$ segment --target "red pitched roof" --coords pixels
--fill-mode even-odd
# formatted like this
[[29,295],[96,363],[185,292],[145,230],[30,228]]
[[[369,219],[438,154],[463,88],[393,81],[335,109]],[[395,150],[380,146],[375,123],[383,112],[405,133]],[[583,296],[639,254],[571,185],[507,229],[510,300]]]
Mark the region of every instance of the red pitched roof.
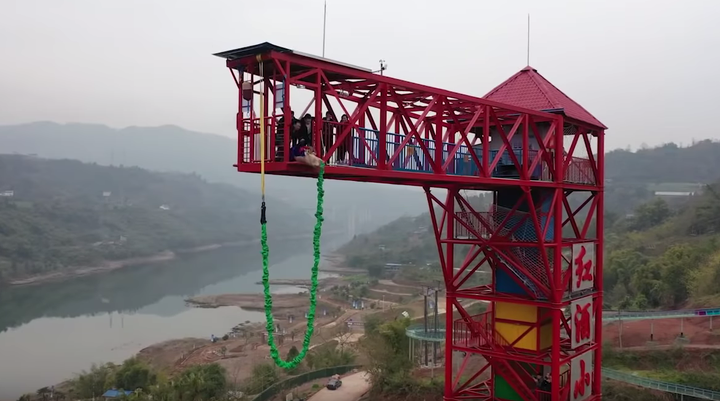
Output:
[[593,126],[604,129],[608,128],[580,105],[569,97],[538,73],[536,69],[527,66],[492,90],[483,97],[487,99],[533,110],[563,112],[566,116]]

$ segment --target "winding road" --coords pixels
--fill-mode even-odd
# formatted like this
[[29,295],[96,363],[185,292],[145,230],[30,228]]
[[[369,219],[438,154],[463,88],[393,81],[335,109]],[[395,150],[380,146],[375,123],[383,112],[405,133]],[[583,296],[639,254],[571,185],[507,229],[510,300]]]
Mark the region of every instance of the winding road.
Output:
[[308,401],[356,401],[370,389],[370,384],[365,371],[361,371],[344,377],[342,377],[342,386],[336,390],[329,390],[325,388],[321,390],[310,398]]

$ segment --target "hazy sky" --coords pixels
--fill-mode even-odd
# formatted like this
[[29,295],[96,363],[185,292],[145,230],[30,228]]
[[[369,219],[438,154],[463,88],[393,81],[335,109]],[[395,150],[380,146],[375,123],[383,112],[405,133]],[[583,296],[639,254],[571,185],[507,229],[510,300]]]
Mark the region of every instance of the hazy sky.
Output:
[[[658,144],[670,141],[688,143],[694,138],[720,138],[714,123],[720,80],[715,68],[720,46],[720,0],[568,0],[496,1],[474,0],[328,0],[327,57],[375,69],[381,57],[389,63],[388,75],[480,96],[526,65],[526,14],[532,15],[531,65],[609,126],[608,148]],[[102,123],[112,126],[176,124],[197,131],[233,135],[237,91],[223,61],[210,53],[267,41],[304,52],[321,54],[323,0],[276,0],[272,1],[222,0],[0,0],[0,125],[41,120]]]

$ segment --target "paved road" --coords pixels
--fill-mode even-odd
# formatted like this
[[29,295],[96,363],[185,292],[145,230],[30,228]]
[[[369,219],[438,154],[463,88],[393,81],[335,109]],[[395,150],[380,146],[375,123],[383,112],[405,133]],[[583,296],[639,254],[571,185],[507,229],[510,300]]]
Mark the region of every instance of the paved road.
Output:
[[308,401],[356,401],[365,393],[369,390],[370,386],[369,382],[366,379],[366,372],[362,371],[357,373],[346,376],[342,378],[342,386],[336,390],[329,390],[325,388],[321,390],[309,399]]

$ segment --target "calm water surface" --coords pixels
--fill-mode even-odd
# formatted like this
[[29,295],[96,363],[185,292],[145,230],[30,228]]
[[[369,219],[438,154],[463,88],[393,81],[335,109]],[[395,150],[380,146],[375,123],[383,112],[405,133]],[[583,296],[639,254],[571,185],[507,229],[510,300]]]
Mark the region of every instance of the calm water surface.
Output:
[[[95,363],[120,362],[147,346],[164,340],[191,336],[207,338],[212,334],[223,334],[236,324],[247,320],[260,321],[264,319],[264,313],[246,311],[233,307],[213,309],[196,309],[187,307],[183,299],[196,295],[242,292],[260,292],[261,264],[258,245],[239,248],[229,248],[201,254],[186,255],[177,260],[161,264],[131,267],[106,274],[78,279],[68,282],[21,288],[0,289],[0,400],[14,400],[24,393],[65,380]],[[309,278],[312,261],[312,247],[308,239],[271,244],[271,278]],[[276,286],[273,292],[296,292],[297,288]],[[323,243],[326,250],[339,243]]]

